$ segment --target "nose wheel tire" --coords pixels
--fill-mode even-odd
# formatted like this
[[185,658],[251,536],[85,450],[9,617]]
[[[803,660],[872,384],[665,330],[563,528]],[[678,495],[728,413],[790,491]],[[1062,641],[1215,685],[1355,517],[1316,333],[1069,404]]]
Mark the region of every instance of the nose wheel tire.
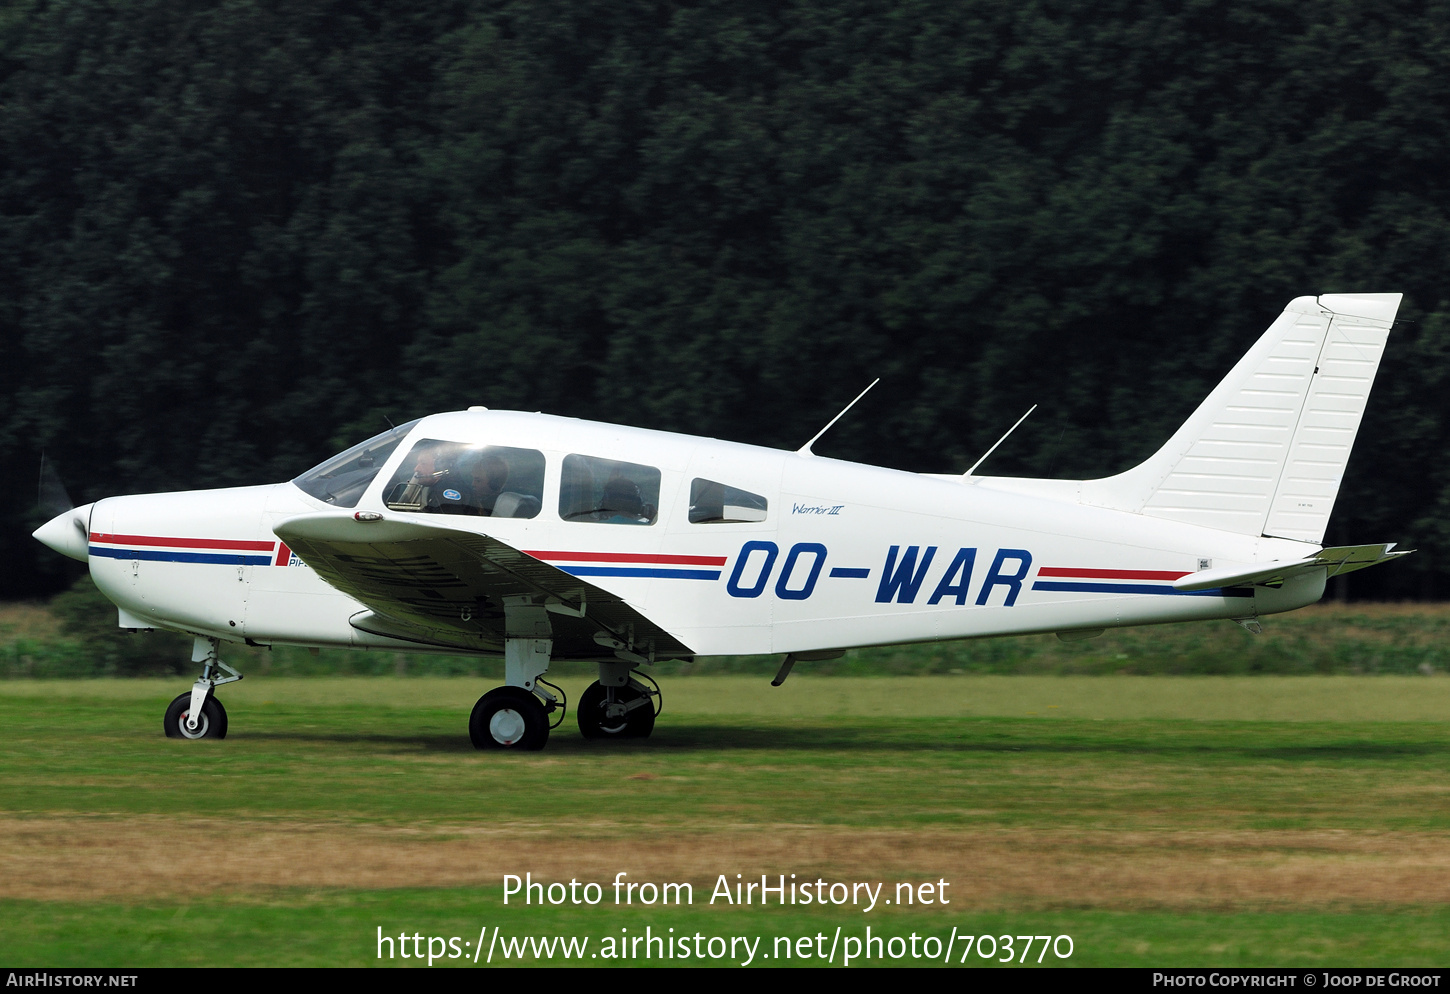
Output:
[[469,732],[473,746],[480,749],[542,750],[548,740],[550,728],[547,715],[542,704],[534,694],[517,687],[501,687],[490,691],[481,697],[474,708],[469,721]]
[[228,721],[225,709],[215,697],[208,697],[204,702],[198,727],[194,730],[187,727],[192,693],[188,692],[177,696],[167,708],[163,721],[164,734],[169,738],[198,739],[206,738],[223,739],[227,733]]
[[[622,715],[610,715],[607,710],[608,702],[606,688],[596,681],[583,692],[576,713],[581,734],[588,739],[605,739],[647,738],[653,730],[656,716],[653,701],[648,700],[641,706],[632,709]],[[627,685],[615,688],[615,704],[628,704],[648,695],[634,687]]]

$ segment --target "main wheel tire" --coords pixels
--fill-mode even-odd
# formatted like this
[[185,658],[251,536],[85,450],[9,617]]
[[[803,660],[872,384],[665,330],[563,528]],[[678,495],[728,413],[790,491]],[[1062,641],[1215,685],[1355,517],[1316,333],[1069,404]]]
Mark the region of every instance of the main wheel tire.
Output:
[[189,690],[175,698],[167,708],[163,721],[163,728],[167,738],[199,739],[206,738],[222,739],[226,737],[228,726],[227,714],[220,701],[211,695],[204,701],[199,726],[194,732],[186,727],[191,701],[191,694]]
[[546,745],[550,730],[548,719],[542,704],[534,694],[517,687],[501,687],[490,691],[481,697],[473,709],[469,723],[470,738],[476,749],[540,750]]
[[[608,702],[606,688],[597,681],[584,690],[576,710],[580,732],[585,738],[603,739],[646,738],[652,733],[656,717],[652,702],[632,710],[621,718],[610,718],[605,713],[605,707]],[[648,695],[634,687],[627,685],[616,689],[616,701],[626,704]]]

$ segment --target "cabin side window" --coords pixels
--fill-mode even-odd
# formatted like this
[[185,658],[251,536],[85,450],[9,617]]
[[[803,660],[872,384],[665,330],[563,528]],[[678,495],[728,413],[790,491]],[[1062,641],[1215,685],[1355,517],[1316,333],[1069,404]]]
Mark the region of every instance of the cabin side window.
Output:
[[768,503],[765,497],[714,481],[697,478],[692,481],[688,517],[690,523],[716,524],[766,521]]
[[398,468],[383,495],[386,507],[400,511],[514,518],[533,518],[541,511],[545,462],[543,454],[536,450],[425,439],[415,444]]
[[564,521],[636,525],[652,525],[657,519],[661,474],[655,467],[575,454],[570,454],[563,459],[559,505],[559,515]]

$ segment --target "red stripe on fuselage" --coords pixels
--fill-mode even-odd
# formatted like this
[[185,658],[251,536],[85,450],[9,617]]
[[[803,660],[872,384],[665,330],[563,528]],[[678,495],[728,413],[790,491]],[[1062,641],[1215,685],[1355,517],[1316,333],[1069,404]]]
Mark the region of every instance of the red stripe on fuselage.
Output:
[[276,542],[240,540],[225,540],[91,533],[90,540],[94,542],[121,545],[133,545],[169,548],[221,549],[271,552],[276,546]]
[[1088,569],[1043,567],[1039,569],[1038,576],[1045,576],[1104,579],[1129,579],[1173,581],[1190,574],[1189,571],[1099,569]]
[[279,566],[286,566],[290,564],[291,550],[284,542],[279,542],[277,557],[274,565]]
[[522,550],[528,555],[540,560],[553,561],[583,562],[640,563],[709,566],[722,566],[728,557],[677,555],[576,552]]

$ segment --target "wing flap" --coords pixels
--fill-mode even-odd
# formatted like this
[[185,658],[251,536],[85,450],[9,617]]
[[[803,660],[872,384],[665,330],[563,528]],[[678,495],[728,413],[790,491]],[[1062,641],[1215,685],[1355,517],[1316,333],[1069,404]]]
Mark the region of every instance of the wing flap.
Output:
[[287,519],[273,531],[327,582],[369,608],[349,620],[358,630],[424,644],[501,653],[507,637],[536,637],[536,631],[509,632],[504,598],[526,597],[549,611],[555,658],[597,659],[608,656],[597,636],[605,635],[647,658],[677,658],[693,656],[692,650],[617,595],[534,558],[491,536],[400,516],[374,521],[358,521],[351,515],[321,513]]

